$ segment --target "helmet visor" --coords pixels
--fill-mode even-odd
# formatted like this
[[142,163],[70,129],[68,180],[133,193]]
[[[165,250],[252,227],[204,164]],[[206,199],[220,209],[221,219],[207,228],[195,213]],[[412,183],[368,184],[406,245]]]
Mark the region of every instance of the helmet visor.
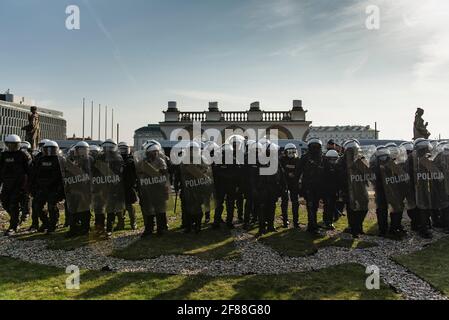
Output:
[[6,142],[5,144],[8,150],[9,151],[13,151],[11,152],[18,151],[20,150],[20,143],[10,142]]

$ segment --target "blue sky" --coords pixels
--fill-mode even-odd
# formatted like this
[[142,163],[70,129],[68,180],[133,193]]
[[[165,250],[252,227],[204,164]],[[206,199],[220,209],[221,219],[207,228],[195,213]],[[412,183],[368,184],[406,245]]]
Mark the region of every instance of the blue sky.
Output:
[[[208,101],[218,101],[223,109],[246,110],[252,101],[261,101],[262,108],[269,110],[288,109],[293,99],[302,99],[309,112],[308,117],[316,125],[372,124],[377,121],[383,138],[411,138],[414,113],[418,105],[426,110],[425,119],[430,122],[429,130],[436,136],[449,137],[449,14],[449,2],[445,0],[397,0],[393,1],[349,0],[171,0],[0,0],[0,26],[2,41],[0,48],[0,90],[10,89],[16,94],[34,99],[38,105],[63,110],[68,121],[68,135],[81,133],[81,102],[83,97],[113,108],[121,126],[121,140],[132,142],[133,129],[163,120],[162,112],[170,100],[176,100],[183,110],[206,110]],[[66,7],[73,4],[80,6],[81,30],[70,31],[65,28]],[[365,29],[366,5],[379,5],[381,22],[379,31]]]

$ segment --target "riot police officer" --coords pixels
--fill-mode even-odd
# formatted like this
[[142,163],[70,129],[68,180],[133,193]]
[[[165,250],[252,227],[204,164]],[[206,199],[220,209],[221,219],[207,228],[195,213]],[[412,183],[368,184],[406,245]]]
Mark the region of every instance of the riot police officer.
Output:
[[137,180],[133,156],[130,153],[130,148],[126,142],[120,142],[118,145],[119,150],[124,162],[123,175],[123,183],[125,194],[125,209],[123,212],[118,214],[118,223],[116,229],[120,230],[124,229],[125,221],[125,215],[127,211],[130,219],[131,230],[137,230],[136,215],[135,210],[133,206],[137,201]]
[[[373,169],[376,176],[375,186],[376,194],[376,211],[378,222],[380,236],[386,236],[387,232],[394,236],[401,236],[405,235],[405,230],[402,225],[402,219],[408,194],[408,190],[410,187],[410,177],[401,163],[403,161],[398,158],[406,158],[405,149],[400,149],[394,145],[382,146],[378,147],[376,153],[376,164]],[[391,222],[389,230],[388,215],[390,209],[390,214]],[[401,150],[403,150],[403,157],[401,154]]]
[[324,205],[323,210],[323,221],[326,229],[330,230],[334,230],[335,228],[333,224],[335,216],[336,208],[338,197],[341,187],[341,173],[339,169],[338,163],[339,159],[339,155],[337,151],[331,149],[325,154],[324,163],[324,174],[323,197],[323,201]]
[[374,175],[370,170],[366,157],[362,152],[359,142],[353,139],[344,143],[345,151],[340,163],[341,163],[340,169],[342,173],[344,193],[346,200],[347,215],[349,227],[347,230],[351,233],[354,238],[358,238],[360,234],[363,234],[363,224],[369,209],[370,198],[368,191],[369,184],[375,179]]
[[181,196],[183,215],[183,223],[186,234],[193,230],[198,234],[201,230],[202,217],[204,213],[211,210],[214,204],[214,182],[211,164],[203,158],[200,145],[197,142],[193,141],[188,144],[187,148],[183,150],[183,154],[179,165],[177,169],[174,181],[175,190],[181,189]]
[[376,176],[375,188],[376,206],[376,212],[379,232],[379,236],[384,237],[388,234],[388,205],[382,180],[381,171],[381,166],[384,166],[390,159],[390,152],[386,146],[378,147],[375,155],[376,161],[373,162],[374,165],[373,170]]
[[138,184],[138,189],[141,209],[144,221],[145,228],[142,237],[144,238],[150,236],[153,232],[156,223],[157,232],[160,236],[167,228],[166,207],[169,196],[169,188],[170,188],[167,165],[161,151],[160,145],[155,143],[146,145],[146,150],[142,152],[140,156],[136,158],[136,162],[135,166]]
[[[30,209],[31,205],[31,196],[29,190],[28,189],[23,192],[22,197],[20,203],[20,208],[21,214],[19,223],[21,224],[27,221],[30,215],[31,211]],[[22,141],[20,147],[21,151],[26,153],[32,158],[31,156],[32,152],[31,145],[28,141]]]
[[304,196],[306,201],[308,217],[308,224],[307,231],[313,234],[318,234],[317,212],[319,208],[320,201],[323,197],[324,162],[322,151],[322,140],[315,138],[311,138],[308,142],[308,152],[301,158],[300,167],[301,169],[302,185],[304,192]]
[[[58,156],[59,147],[57,143],[53,141],[47,141],[42,149],[42,155],[35,163],[33,167],[33,178],[32,185],[34,197],[33,208],[43,223],[42,229],[46,230],[47,234],[53,233],[56,229],[59,218],[59,212],[58,203],[62,200],[64,196],[61,172]],[[44,208],[47,204],[48,215]]]
[[234,228],[233,219],[234,221],[234,210],[237,209],[237,214],[238,222],[243,222],[244,206],[244,183],[242,179],[243,168],[245,159],[245,138],[240,135],[231,135],[226,141],[225,145],[230,145],[228,152],[230,152],[228,164],[228,171],[227,169],[229,187],[233,190],[231,194],[229,194],[230,198],[227,202],[227,205],[233,210],[227,210],[226,224],[230,229]]
[[38,148],[35,150],[33,150],[31,155],[32,155],[33,160],[37,159],[42,155],[43,147],[45,144],[46,143],[50,141],[51,140],[46,139],[42,139],[38,144]]
[[404,170],[409,173],[410,179],[408,194],[407,203],[407,214],[410,220],[411,228],[412,231],[419,231],[419,224],[417,216],[418,216],[416,205],[415,192],[413,181],[413,160],[414,142],[405,142],[400,145],[401,148],[405,149],[407,156],[406,161],[402,165]]
[[223,221],[222,218],[222,213],[224,209],[224,204],[226,201],[226,224],[229,228],[233,228],[234,205],[237,199],[238,187],[236,180],[240,180],[240,171],[238,165],[234,164],[235,158],[233,157],[234,149],[231,144],[224,144],[221,149],[221,155],[222,159],[221,164],[213,166],[213,169],[216,195],[216,205],[213,228],[218,228]]
[[19,136],[15,135],[10,135],[5,138],[5,143],[7,150],[2,153],[0,159],[0,182],[2,186],[0,197],[3,207],[10,216],[10,224],[7,231],[4,233],[7,235],[12,235],[17,231],[19,224],[19,209],[21,197],[27,186],[27,180],[29,177],[29,172],[31,161],[31,157],[20,150],[20,146],[21,140]]
[[411,166],[412,170],[411,176],[415,190],[416,197],[417,215],[416,219],[417,221],[419,234],[424,238],[432,238],[433,235],[430,229],[431,222],[430,219],[433,207],[432,202],[432,180],[439,177],[434,176],[430,156],[431,147],[430,142],[426,139],[420,138],[415,140],[414,145],[414,151],[412,157],[413,165]]
[[125,200],[123,182],[123,159],[118,151],[117,144],[114,140],[108,139],[101,144],[102,152],[94,159],[92,168],[94,168],[98,175],[92,181],[93,188],[99,189],[100,193],[100,201],[99,201],[103,208],[102,212],[106,213],[106,233],[108,237],[112,236],[117,215],[123,212],[125,205]]
[[281,198],[281,205],[283,224],[283,228],[288,228],[289,224],[288,217],[288,209],[289,197],[292,204],[293,223],[295,228],[299,229],[299,181],[301,169],[300,168],[300,160],[297,147],[294,144],[290,143],[285,146],[283,155],[280,159],[282,177],[285,182],[284,184],[286,188],[283,190]]
[[260,144],[253,140],[246,141],[246,146],[245,163],[242,168],[242,190],[244,194],[245,203],[244,210],[244,222],[243,229],[248,230],[252,224],[256,223],[258,219],[258,213],[260,209],[260,205],[259,201],[256,201],[257,187],[257,182],[259,173],[258,150],[262,148]]
[[[255,201],[259,202],[259,213],[258,215],[259,229],[257,237],[269,232],[276,232],[274,224],[276,204],[284,188],[283,181],[281,175],[278,161],[279,157],[279,147],[275,144],[269,141],[268,141],[263,145],[258,145],[259,171],[256,183],[256,190],[258,190],[255,197]],[[262,161],[262,157],[266,158]]]
[[[100,185],[96,184],[92,184],[92,208],[94,215],[94,223],[95,231],[99,236],[105,232],[106,222],[106,215],[104,211],[105,203],[105,195],[102,194],[103,190],[102,190]],[[92,162],[95,162],[97,158],[101,155],[102,151],[101,147],[92,144],[89,148],[89,155]],[[90,169],[91,171],[92,177],[101,177],[101,173],[95,165],[91,165]]]
[[80,141],[75,145],[73,149],[66,158],[61,159],[60,165],[63,173],[64,188],[66,203],[66,209],[69,213],[70,220],[69,230],[66,236],[69,238],[81,235],[88,235],[90,231],[90,226],[91,214],[90,210],[92,193],[91,174],[92,157],[88,154],[90,146],[84,141]]

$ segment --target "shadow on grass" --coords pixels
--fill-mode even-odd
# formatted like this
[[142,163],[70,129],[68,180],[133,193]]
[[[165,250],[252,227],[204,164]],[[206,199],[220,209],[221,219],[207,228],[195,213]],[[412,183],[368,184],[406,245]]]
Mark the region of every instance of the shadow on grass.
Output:
[[383,283],[380,290],[366,290],[365,285],[366,275],[362,266],[353,264],[342,265],[313,272],[294,273],[279,275],[228,276],[214,277],[199,275],[195,276],[169,275],[146,273],[119,273],[81,270],[80,285],[80,290],[66,290],[65,285],[67,275],[63,269],[38,265],[24,262],[14,259],[0,257],[0,299],[9,299],[113,299],[156,299],[160,300],[187,299],[246,299],[262,299],[266,300],[281,299],[394,299],[401,298]]
[[401,298],[383,283],[380,290],[367,290],[365,286],[366,273],[363,267],[356,264],[346,264],[317,271],[294,273],[269,277],[259,275],[246,277],[232,286],[236,293],[231,299],[246,299],[267,300],[280,299],[303,300],[334,299],[340,300],[357,299],[371,300],[376,299],[396,299]]
[[321,236],[315,236],[307,232],[301,231],[294,229],[280,229],[278,232],[265,235],[258,240],[275,250],[281,254],[287,256],[297,257],[298,256],[306,256],[315,254],[320,248],[332,246],[355,249],[367,248],[370,247],[377,246],[377,244],[367,241],[350,239],[345,239],[338,236],[333,236],[331,237],[327,235]]
[[54,233],[50,235],[46,235],[42,233],[27,234],[23,235],[18,235],[16,238],[20,240],[31,241],[39,240],[43,240],[47,241],[47,247],[52,250],[62,250],[71,251],[81,247],[89,245],[106,239],[104,236],[99,237],[92,233],[86,236],[80,236],[72,238],[66,238],[67,228],[62,228],[64,229],[59,229]]
[[[97,271],[89,271],[82,274],[81,281],[89,286],[87,290],[76,296],[76,299],[135,299],[139,299],[152,298],[162,290],[166,290],[181,281],[182,276],[144,273],[101,273]],[[103,281],[100,282],[101,278],[108,278]]]
[[234,239],[230,231],[225,229],[214,230],[209,225],[198,234],[192,233],[186,234],[179,227],[171,229],[162,236],[154,235],[147,239],[140,239],[125,248],[114,251],[112,256],[129,260],[138,260],[157,257],[163,255],[193,255],[205,259],[235,259],[240,256],[234,244]]

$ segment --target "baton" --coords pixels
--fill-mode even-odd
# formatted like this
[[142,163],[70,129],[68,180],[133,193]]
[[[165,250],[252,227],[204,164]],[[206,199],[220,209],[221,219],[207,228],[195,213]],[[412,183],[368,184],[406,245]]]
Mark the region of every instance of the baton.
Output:
[[175,196],[174,211],[174,215],[176,215],[177,202],[178,198],[178,191],[176,191]]

